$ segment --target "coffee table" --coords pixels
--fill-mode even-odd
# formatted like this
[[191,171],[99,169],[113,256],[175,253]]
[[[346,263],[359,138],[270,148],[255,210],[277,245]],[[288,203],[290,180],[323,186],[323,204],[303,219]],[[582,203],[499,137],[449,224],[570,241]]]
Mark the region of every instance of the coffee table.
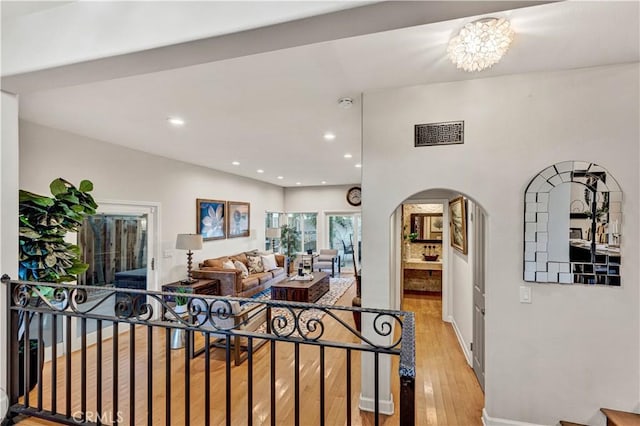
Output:
[[271,296],[272,300],[281,300],[312,303],[316,301],[322,296],[329,291],[330,283],[329,274],[324,272],[313,272],[313,280],[305,281],[301,281],[290,279],[284,280],[271,286]]

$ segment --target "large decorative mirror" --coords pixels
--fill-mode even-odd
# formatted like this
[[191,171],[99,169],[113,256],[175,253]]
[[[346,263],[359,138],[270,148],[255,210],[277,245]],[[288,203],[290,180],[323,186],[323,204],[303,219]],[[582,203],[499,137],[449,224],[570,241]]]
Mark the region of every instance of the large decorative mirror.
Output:
[[411,223],[411,233],[417,234],[416,238],[412,241],[421,242],[442,242],[443,222],[443,217],[442,213],[414,213],[410,215]]
[[622,215],[622,192],[614,177],[602,167],[590,162],[566,161],[549,167],[538,174],[529,184],[525,193],[524,256],[524,281],[538,282],[591,284],[621,286],[620,273],[621,254],[620,246]]

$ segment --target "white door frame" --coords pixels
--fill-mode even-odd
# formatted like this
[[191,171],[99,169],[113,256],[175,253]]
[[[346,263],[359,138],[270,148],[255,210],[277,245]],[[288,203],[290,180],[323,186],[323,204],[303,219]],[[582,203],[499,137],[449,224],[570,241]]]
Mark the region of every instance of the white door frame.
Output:
[[[156,202],[109,200],[96,200],[98,207],[96,211],[97,214],[147,215],[147,251],[148,255],[147,270],[147,290],[160,291],[159,277],[160,273],[159,251],[160,231],[160,203]],[[80,319],[76,317],[71,317],[71,336],[66,336],[66,327],[63,322],[62,333],[63,342],[57,344],[58,357],[65,355],[65,343],[67,338],[71,338],[71,351],[73,352],[81,349],[81,338],[76,336],[76,332],[80,325]],[[153,300],[149,300],[153,307],[154,319],[159,319],[161,309],[159,304]],[[86,335],[86,342],[87,346],[97,343],[97,333],[93,332]],[[113,334],[112,327],[104,327],[102,335],[103,339],[110,338]],[[51,347],[46,347],[45,352],[45,361],[51,360]],[[119,324],[118,333],[129,330],[128,324]],[[70,234],[71,242],[77,245],[77,234]]]

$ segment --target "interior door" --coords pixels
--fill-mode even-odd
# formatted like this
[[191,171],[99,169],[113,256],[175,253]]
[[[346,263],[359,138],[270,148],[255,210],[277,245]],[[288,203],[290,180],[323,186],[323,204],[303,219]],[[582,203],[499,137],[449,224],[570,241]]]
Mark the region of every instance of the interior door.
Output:
[[484,373],[485,367],[484,363],[485,351],[485,237],[486,217],[482,210],[476,205],[473,212],[474,228],[474,241],[473,294],[473,345],[472,349],[473,369],[484,392]]

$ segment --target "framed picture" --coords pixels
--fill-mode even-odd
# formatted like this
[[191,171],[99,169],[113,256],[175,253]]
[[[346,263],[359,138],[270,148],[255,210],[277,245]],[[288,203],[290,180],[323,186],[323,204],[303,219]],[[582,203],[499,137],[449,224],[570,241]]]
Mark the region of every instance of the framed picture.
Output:
[[466,225],[467,221],[466,216],[466,204],[463,196],[461,196],[454,199],[449,202],[450,224],[450,232],[451,246],[464,254],[467,254],[467,229]]
[[432,233],[436,232],[440,232],[440,234],[443,230],[443,220],[441,215],[439,216],[432,216],[430,219],[430,230]]
[[227,206],[229,218],[228,223],[228,238],[247,237],[250,235],[249,225],[250,227],[250,203],[240,202],[228,201]]
[[196,216],[197,226],[196,233],[202,235],[204,241],[220,239],[225,239],[227,226],[226,221],[226,201],[203,199],[196,199]]

